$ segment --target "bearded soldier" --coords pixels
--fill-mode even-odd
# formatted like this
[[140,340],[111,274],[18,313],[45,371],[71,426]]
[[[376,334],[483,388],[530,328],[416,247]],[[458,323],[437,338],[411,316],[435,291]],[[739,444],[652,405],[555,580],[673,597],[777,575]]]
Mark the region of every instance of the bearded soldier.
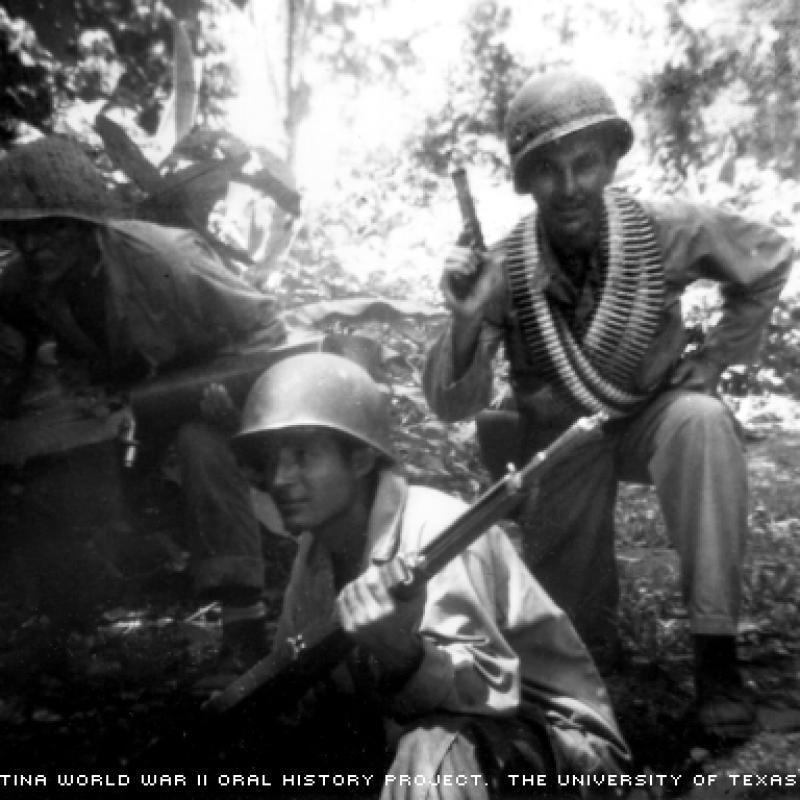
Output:
[[[489,253],[455,246],[446,260],[441,286],[452,319],[429,353],[423,380],[428,401],[440,418],[456,421],[478,413],[492,401],[492,359],[503,342],[519,427],[504,460],[522,463],[578,416],[594,411],[609,415],[604,435],[549,471],[520,514],[527,563],[601,661],[615,649],[618,584],[614,551],[613,508],[619,479],[654,484],[670,536],[680,558],[682,587],[693,635],[698,720],[710,735],[729,738],[750,734],[754,717],[737,667],[735,637],[740,600],[742,550],[747,521],[745,457],[737,422],[715,392],[724,367],[753,359],[761,334],[789,274],[793,253],[790,243],[771,229],[721,210],[679,202],[646,202],[612,186],[618,161],[631,148],[633,133],[601,85],[588,77],[563,71],[531,78],[511,101],[505,126],[515,191],[533,196],[535,208]],[[688,285],[701,278],[719,282],[723,301],[721,317],[698,349],[687,353],[679,299]]]

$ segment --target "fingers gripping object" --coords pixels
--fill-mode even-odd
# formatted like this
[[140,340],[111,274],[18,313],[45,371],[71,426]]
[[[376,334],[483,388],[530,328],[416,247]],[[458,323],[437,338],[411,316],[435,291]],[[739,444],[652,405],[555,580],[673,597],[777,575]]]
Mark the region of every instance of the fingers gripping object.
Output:
[[418,553],[399,555],[395,560],[395,568],[392,574],[392,580],[389,591],[393,598],[401,602],[411,599],[422,587],[426,583],[426,578],[420,574],[419,568],[423,562],[422,556]]

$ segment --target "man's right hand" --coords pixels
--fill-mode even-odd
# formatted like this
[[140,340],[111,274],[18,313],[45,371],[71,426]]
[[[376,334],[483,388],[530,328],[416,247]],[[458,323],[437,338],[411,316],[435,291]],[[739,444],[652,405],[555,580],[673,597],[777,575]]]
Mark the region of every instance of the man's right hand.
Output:
[[446,258],[440,284],[445,304],[455,318],[464,321],[470,320],[477,324],[482,318],[484,309],[492,296],[500,276],[500,271],[492,268],[491,255],[470,248],[456,245],[451,248]]

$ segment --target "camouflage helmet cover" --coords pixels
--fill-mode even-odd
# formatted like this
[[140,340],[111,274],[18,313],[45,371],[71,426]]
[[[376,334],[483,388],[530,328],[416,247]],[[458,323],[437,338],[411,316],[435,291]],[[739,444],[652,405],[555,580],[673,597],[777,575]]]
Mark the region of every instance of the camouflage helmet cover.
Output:
[[606,129],[617,139],[621,155],[627,153],[633,143],[633,131],[628,121],[618,115],[615,105],[605,89],[595,79],[570,71],[557,71],[531,77],[512,99],[506,118],[505,131],[515,190],[519,193],[526,193],[524,178],[532,154],[542,146],[577,131],[596,126]]
[[245,404],[240,428],[232,441],[235,452],[246,460],[263,434],[300,427],[320,427],[341,432],[375,449],[393,461],[396,457],[390,440],[390,416],[387,396],[363,368],[348,358],[330,353],[306,353],[283,359],[264,372],[252,387]]
[[108,189],[102,175],[77,141],[66,136],[52,135],[13,148],[0,161],[0,222],[20,222],[53,217],[67,217],[93,222],[102,222],[121,215],[122,208],[113,192]]

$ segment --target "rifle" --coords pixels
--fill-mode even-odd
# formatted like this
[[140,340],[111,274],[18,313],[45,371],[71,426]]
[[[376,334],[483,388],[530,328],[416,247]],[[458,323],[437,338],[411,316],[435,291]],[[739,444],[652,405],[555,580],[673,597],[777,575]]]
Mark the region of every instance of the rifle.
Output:
[[[470,247],[479,254],[486,250],[482,229],[479,221],[465,168],[459,164],[451,172],[451,176],[455,189],[463,226],[462,232],[458,239],[458,245]],[[472,283],[479,273],[482,265],[479,261],[478,270],[475,276],[452,276],[451,281],[452,290],[457,297],[462,298],[469,293]]]
[[[561,459],[583,444],[599,435],[607,417],[600,413],[580,418],[543,450],[534,455],[522,469],[517,471],[510,464],[507,475],[495,483],[408,562],[409,574],[405,582],[395,588],[395,595],[402,596],[417,591],[496,522],[508,517],[522,499],[524,489],[528,488],[553,461]],[[302,633],[291,641],[293,656],[289,664],[277,664],[268,656],[260,661],[221,692],[204,703],[203,710],[209,714],[218,716],[246,706],[259,716],[295,701],[313,684],[324,677],[353,648],[353,642],[333,619]]]
[[213,382],[224,384],[235,405],[242,403],[255,380],[265,370],[281,359],[299,353],[325,349],[324,336],[314,336],[300,342],[277,345],[270,343],[263,345],[244,346],[238,349],[220,353],[206,362],[166,372],[132,386],[127,392],[132,413],[131,425],[144,427],[151,433],[159,433],[173,429],[196,416],[204,388]]
[[[292,653],[288,661],[279,662],[268,656],[203,703],[200,714],[192,715],[190,720],[179,720],[171,732],[160,731],[142,751],[131,759],[131,767],[147,772],[182,763],[182,758],[204,764],[204,759],[219,758],[229,745],[247,750],[248,731],[258,729],[263,722],[289,710],[311,688],[326,677],[353,649],[355,643],[341,628],[335,619],[321,621],[290,641]],[[413,593],[483,534],[491,525],[509,516],[527,491],[549,465],[564,458],[582,445],[600,435],[606,418],[602,413],[580,418],[546,448],[533,456],[523,468],[517,471],[510,466],[505,476],[490,487],[467,509],[441,531],[418,555],[407,559],[409,578],[394,590],[397,596]]]

